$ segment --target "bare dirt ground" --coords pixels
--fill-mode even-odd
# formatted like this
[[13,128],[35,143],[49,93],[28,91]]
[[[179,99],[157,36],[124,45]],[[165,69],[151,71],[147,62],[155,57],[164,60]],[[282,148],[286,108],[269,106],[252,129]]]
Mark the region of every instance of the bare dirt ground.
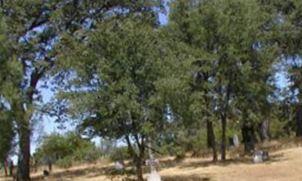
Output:
[[[288,148],[282,148],[282,144],[279,144],[278,151],[272,151],[270,155],[270,161],[259,164],[253,164],[250,158],[232,159],[223,163],[220,162],[216,163],[212,163],[209,158],[187,158],[181,161],[176,162],[171,158],[166,158],[161,161],[160,175],[161,175],[163,181],[302,181],[302,147],[298,147]],[[114,181],[131,180],[118,175],[109,176],[109,173],[112,173],[112,164],[104,163],[96,163],[98,164],[85,165],[74,167],[67,170],[55,169],[49,178],[43,179],[41,175],[37,174],[33,175],[34,180],[65,181]],[[0,177],[0,181],[9,180],[2,177]]]

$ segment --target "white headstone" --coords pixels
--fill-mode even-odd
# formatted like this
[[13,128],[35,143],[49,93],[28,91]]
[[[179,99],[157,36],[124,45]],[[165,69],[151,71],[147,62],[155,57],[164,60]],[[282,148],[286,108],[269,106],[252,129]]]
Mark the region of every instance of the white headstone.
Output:
[[148,177],[147,180],[148,181],[161,181],[161,177],[160,176],[157,172],[158,171],[155,170],[151,171],[151,172]]
[[120,171],[124,169],[124,165],[120,162],[118,161],[116,162],[115,163],[115,169]]
[[263,161],[263,152],[261,151],[256,151],[253,157],[253,162],[256,163],[262,163]]
[[235,134],[233,137],[233,142],[235,147],[239,147],[240,144],[238,136]]
[[152,152],[151,142],[148,143],[149,149],[149,160],[146,161],[146,164],[151,167],[150,168],[151,173],[148,176],[147,181],[161,181],[161,178],[159,174],[158,174],[156,170],[156,166],[159,166],[159,161],[158,159],[154,159],[154,156]]
[[256,154],[253,158],[253,162],[256,163],[262,163],[263,161],[261,156],[257,155]]

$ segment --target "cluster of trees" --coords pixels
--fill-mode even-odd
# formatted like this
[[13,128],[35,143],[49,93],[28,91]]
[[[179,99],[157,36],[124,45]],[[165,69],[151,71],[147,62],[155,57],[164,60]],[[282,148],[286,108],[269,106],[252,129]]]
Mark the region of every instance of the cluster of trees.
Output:
[[[9,111],[14,114],[9,120],[13,126],[14,132],[18,134],[18,145],[20,152],[18,156],[18,172],[17,176],[18,180],[26,181],[30,179],[30,140],[32,128],[42,117],[41,115],[47,112],[52,115],[48,109],[41,108],[42,99],[40,91],[41,87],[48,86],[47,82],[50,78],[50,73],[54,67],[58,59],[58,52],[53,47],[62,43],[61,39],[66,34],[77,36],[75,35],[82,30],[91,30],[95,29],[96,25],[106,20],[118,18],[127,18],[130,14],[135,16],[139,19],[148,21],[155,20],[157,12],[161,9],[163,3],[159,0],[141,0],[134,2],[127,0],[98,1],[82,0],[48,0],[44,1],[36,0],[28,0],[24,1],[14,0],[0,0],[1,31],[1,51],[7,49],[6,54],[1,54],[1,76],[1,80],[6,80],[11,86],[1,89],[1,101],[5,101]],[[6,68],[2,66],[6,61],[11,67]],[[10,75],[17,76],[13,78],[8,78]],[[7,91],[10,95],[4,95]],[[5,109],[4,104],[1,109]],[[61,81],[57,79],[53,81]]]
[[[111,140],[99,139],[99,145],[97,145],[93,142],[87,136],[86,138],[79,134],[71,131],[63,135],[62,134],[54,133],[44,136],[41,142],[38,146],[31,158],[31,166],[34,166],[36,168],[40,166],[46,166],[51,167],[54,165],[64,168],[68,168],[74,165],[78,165],[84,163],[95,163],[99,160],[103,159],[107,159],[113,162],[128,160],[131,160],[131,156],[128,152],[127,146],[119,144],[117,140]],[[161,152],[164,150],[160,150]]]
[[[170,2],[169,23],[163,26],[159,24],[158,13],[164,10],[166,3],[160,0],[141,0],[133,2],[128,0],[110,1],[70,0],[43,1],[35,0],[20,1],[2,0],[1,5],[0,87],[1,95],[0,109],[1,119],[0,129],[9,130],[7,136],[1,131],[0,141],[12,146],[14,134],[18,135],[20,148],[18,176],[19,180],[29,180],[30,138],[32,127],[43,113],[57,116],[59,121],[67,118],[79,121],[78,129],[83,134],[124,141],[133,160],[139,180],[143,180],[143,163],[148,149],[154,150],[168,145],[168,150],[181,147],[183,151],[196,150],[194,140],[203,139],[206,145],[213,150],[213,160],[217,162],[219,149],[221,153],[221,160],[226,160],[227,137],[235,133],[242,133],[246,148],[258,138],[262,141],[282,135],[302,135],[301,84],[302,76],[301,72],[302,2],[298,0],[268,0],[174,0]],[[42,106],[40,88],[42,83],[50,81],[56,85],[56,99],[50,104]],[[287,89],[279,89],[275,76],[282,68],[286,71],[290,84]],[[8,150],[1,150],[1,160],[7,155]],[[1,124],[4,120],[9,124]]]
[[41,144],[34,154],[34,158],[35,164],[39,165],[48,164],[55,164],[62,167],[69,167],[76,162],[76,163],[87,162],[93,162],[100,158],[102,154],[100,150],[90,141],[80,137],[82,136],[70,132],[63,136],[58,134],[53,134],[46,136],[43,140]]

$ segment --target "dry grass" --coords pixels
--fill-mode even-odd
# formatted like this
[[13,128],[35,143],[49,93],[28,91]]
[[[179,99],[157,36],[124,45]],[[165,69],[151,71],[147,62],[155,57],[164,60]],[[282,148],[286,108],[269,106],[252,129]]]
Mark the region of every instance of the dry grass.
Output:
[[225,163],[209,164],[208,160],[198,159],[187,159],[181,164],[179,166],[168,169],[161,170],[161,175],[165,178],[170,178],[174,177],[176,179],[170,179],[175,181],[188,180],[206,180],[229,181],[257,181],[255,180],[264,181],[273,181],[271,180],[286,181],[293,180],[297,181],[302,180],[302,169],[301,167],[302,163],[302,159],[300,156],[302,153],[302,148],[291,148],[273,153],[270,161],[265,163],[259,164],[253,164],[249,159],[234,161],[229,161]]
[[[301,140],[294,140],[290,142],[287,140],[283,140],[285,141],[271,142],[261,146],[271,152],[271,157],[270,161],[260,164],[253,164],[250,158],[244,157],[234,159],[230,158],[225,162],[212,163],[210,158],[192,158],[188,157],[181,161],[176,161],[171,158],[166,158],[161,160],[161,165],[160,174],[164,181],[243,181],[298,181],[302,180],[302,153]],[[128,176],[122,176],[114,172],[113,166],[112,164],[99,162],[99,164],[83,165],[71,168],[67,170],[55,169],[48,181],[69,181],[119,181],[134,180],[132,175]],[[43,180],[42,175],[33,175],[35,180]],[[1,181],[6,179],[0,178]]]

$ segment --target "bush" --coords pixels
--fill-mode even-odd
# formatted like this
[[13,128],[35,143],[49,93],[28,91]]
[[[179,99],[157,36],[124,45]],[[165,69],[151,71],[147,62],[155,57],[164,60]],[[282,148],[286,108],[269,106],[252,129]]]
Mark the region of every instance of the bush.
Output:
[[128,149],[125,145],[124,147],[117,147],[113,149],[109,156],[112,161],[116,161],[121,160],[130,159],[131,157],[129,153],[128,154]]
[[95,146],[92,146],[88,147],[76,150],[73,154],[74,160],[80,161],[83,162],[87,162],[91,163],[96,161],[96,160],[102,156],[102,155],[101,151],[94,147]]
[[41,145],[37,150],[36,154],[36,159],[41,163],[47,158],[51,157],[53,163],[58,165],[58,166],[66,168],[72,166],[73,161],[82,162],[92,162],[96,160],[102,156],[101,151],[92,143],[89,140],[81,138],[80,136],[74,133],[69,133],[63,136],[62,135],[54,134],[47,136],[43,141]]
[[73,164],[73,160],[74,160],[72,156],[67,156],[62,159],[60,159],[56,161],[56,165],[62,168],[70,168]]

